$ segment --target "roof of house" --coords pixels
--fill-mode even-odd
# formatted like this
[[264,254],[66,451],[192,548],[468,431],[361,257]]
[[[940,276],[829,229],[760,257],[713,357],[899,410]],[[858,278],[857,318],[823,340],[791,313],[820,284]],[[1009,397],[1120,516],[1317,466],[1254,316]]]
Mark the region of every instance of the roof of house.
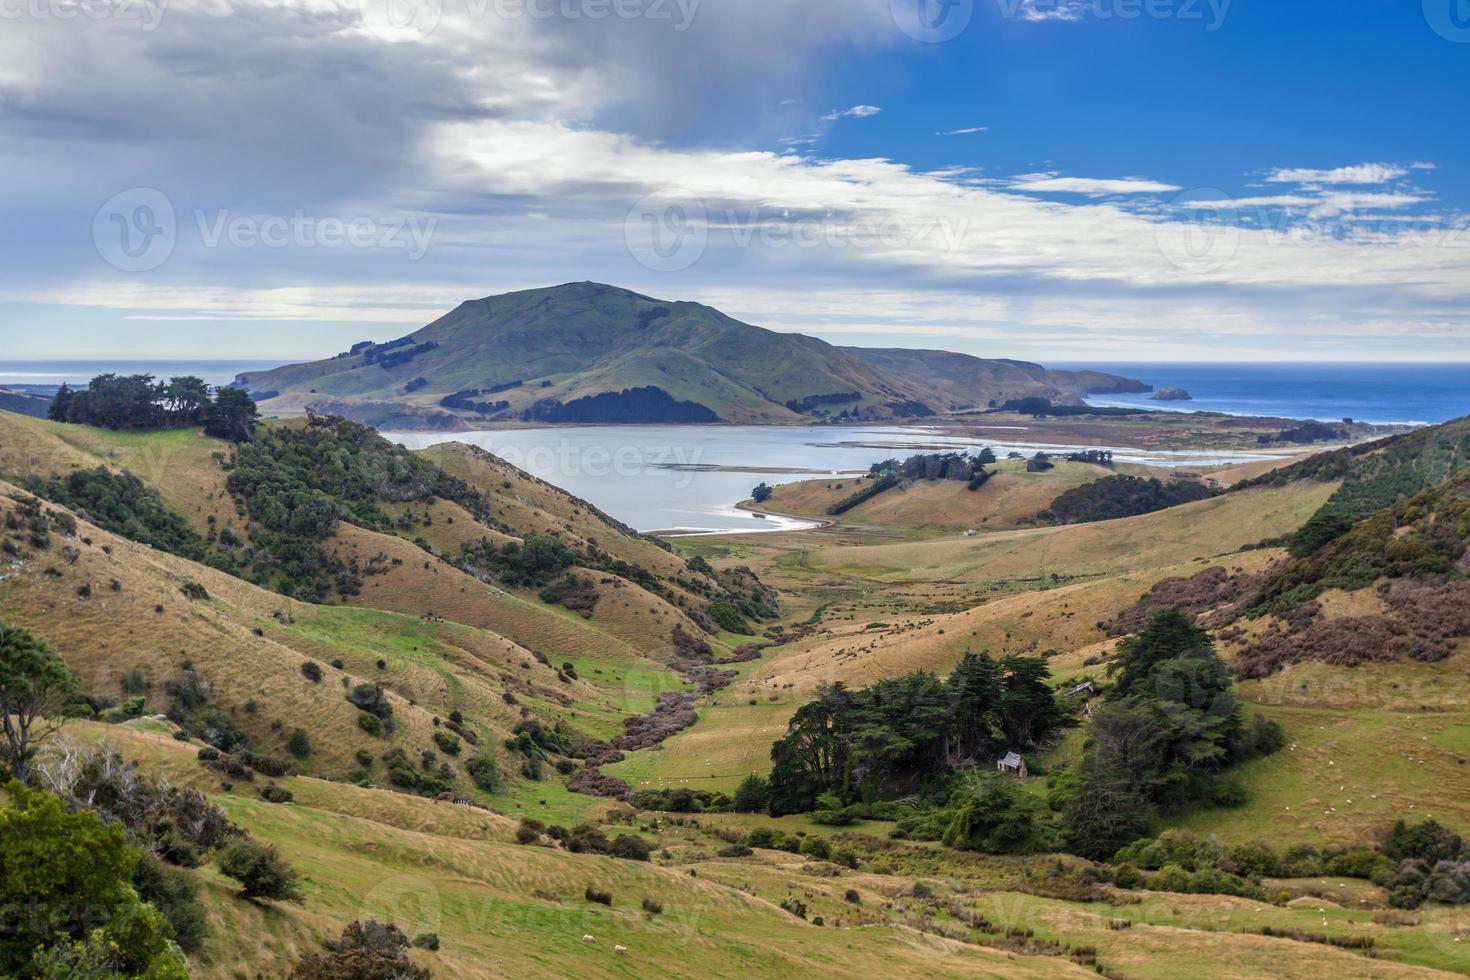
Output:
[[1020,755],[1013,751],[1007,753],[1001,761],[1005,765],[1009,767],[1016,767],[1022,764],[1023,760]]

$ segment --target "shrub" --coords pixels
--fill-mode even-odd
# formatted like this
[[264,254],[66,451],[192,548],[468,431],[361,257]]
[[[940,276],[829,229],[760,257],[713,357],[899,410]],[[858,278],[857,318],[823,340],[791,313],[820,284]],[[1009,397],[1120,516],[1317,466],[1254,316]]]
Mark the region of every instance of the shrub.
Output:
[[437,933],[421,933],[412,940],[412,945],[419,948],[431,951],[435,951],[439,950],[441,945],[439,937]]
[[1459,856],[1463,846],[1461,837],[1431,819],[1415,825],[1408,825],[1402,820],[1398,821],[1383,849],[1385,854],[1396,861],[1415,860],[1430,862],[1453,860]]
[[607,891],[598,890],[589,885],[584,892],[584,897],[586,901],[605,905],[611,907],[613,903],[613,896],[611,892]]
[[427,969],[414,965],[405,953],[410,943],[406,935],[394,925],[369,920],[365,922],[354,922],[345,929],[339,939],[326,942],[327,954],[310,954],[302,959],[291,976],[293,980],[362,980],[366,978],[380,978],[384,980],[429,980],[431,974]]
[[174,939],[185,952],[197,952],[208,934],[204,907],[197,898],[197,886],[192,875],[181,869],[171,867],[145,851],[133,873],[132,883],[140,899],[150,904],[159,911],[172,927]]
[[350,690],[347,696],[348,700],[362,711],[370,713],[382,719],[386,719],[392,716],[393,710],[381,686],[371,683],[363,683],[357,685]]
[[299,901],[301,897],[298,885],[299,875],[285,863],[276,848],[245,839],[231,844],[218,853],[217,862],[221,872],[242,884],[241,897],[249,899]]
[[751,847],[745,844],[739,843],[734,843],[720,849],[716,852],[719,857],[734,858],[749,856],[753,854]]
[[306,661],[301,664],[300,671],[308,679],[314,683],[318,683],[322,680],[323,674],[321,667],[314,661]]
[[255,753],[247,750],[240,754],[241,761],[255,771],[269,777],[277,778],[287,775],[291,772],[291,765],[288,761],[271,755]]
[[777,832],[769,828],[759,827],[749,831],[745,842],[752,848],[774,848],[776,844]]
[[364,711],[359,713],[358,718],[358,724],[361,729],[368,734],[374,736],[382,736],[384,726],[382,720],[376,715]]
[[844,897],[845,901],[852,904],[861,904],[861,894],[855,889],[850,888],[846,890]]
[[912,896],[916,898],[930,898],[933,894],[933,888],[924,882],[916,882],[911,889]]
[[663,904],[653,899],[645,897],[642,901],[642,908],[649,917],[662,914],[663,910]]
[[293,755],[299,758],[305,758],[311,754],[311,746],[308,734],[304,729],[296,728],[287,742],[287,749]]
[[621,834],[611,842],[609,852],[612,856],[628,860],[648,861],[654,849],[653,845],[640,836],[631,834]]
[[463,766],[476,787],[487,792],[494,792],[498,789],[500,782],[497,766],[492,756],[480,755],[466,761]]
[[805,904],[799,900],[792,898],[787,898],[780,901],[779,906],[784,910],[796,917],[805,920],[807,916],[807,908]]
[[538,822],[523,820],[517,828],[515,838],[517,844],[526,845],[537,843],[541,837],[541,830],[537,827],[532,825]]
[[1124,889],[1136,889],[1143,883],[1143,876],[1137,868],[1130,864],[1125,863],[1118,866],[1114,872],[1113,883],[1116,887]]
[[819,860],[826,860],[831,857],[832,850],[827,838],[814,834],[808,836],[802,840],[799,849],[800,854]]
[[447,755],[458,755],[461,748],[460,739],[452,733],[438,728],[433,733],[433,739],[437,747]]
[[257,789],[261,798],[270,803],[281,804],[292,802],[293,794],[288,790],[281,787],[274,783],[269,783]]

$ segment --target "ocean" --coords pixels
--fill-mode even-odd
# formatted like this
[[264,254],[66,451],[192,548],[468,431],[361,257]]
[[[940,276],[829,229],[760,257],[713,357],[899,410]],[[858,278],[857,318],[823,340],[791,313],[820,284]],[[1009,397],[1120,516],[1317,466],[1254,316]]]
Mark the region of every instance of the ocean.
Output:
[[1320,364],[1080,363],[1047,365],[1071,369],[1092,368],[1141,380],[1156,387],[1184,387],[1194,398],[1186,402],[1156,402],[1147,394],[1097,395],[1086,399],[1092,405],[1178,411],[1211,411],[1229,414],[1337,421],[1346,418],[1369,423],[1434,424],[1470,414],[1470,364]]
[[177,376],[196,376],[213,385],[228,384],[239,373],[255,370],[268,370],[287,362],[280,360],[236,361],[230,360],[82,360],[18,361],[0,360],[0,386],[50,386],[85,383],[99,374],[112,373],[124,375],[151,374],[164,379]]

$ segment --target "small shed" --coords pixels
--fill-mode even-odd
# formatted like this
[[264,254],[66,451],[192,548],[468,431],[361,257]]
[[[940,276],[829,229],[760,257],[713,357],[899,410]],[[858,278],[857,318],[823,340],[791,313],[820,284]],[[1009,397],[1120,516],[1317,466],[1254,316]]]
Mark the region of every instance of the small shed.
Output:
[[1066,691],[1064,696],[1069,699],[1084,695],[1088,696],[1092,696],[1096,694],[1096,688],[1092,681],[1087,680]]
[[1026,777],[1028,773],[1025,761],[1019,754],[1009,750],[1005,756],[997,760],[996,766],[998,771],[1007,773],[1021,777]]

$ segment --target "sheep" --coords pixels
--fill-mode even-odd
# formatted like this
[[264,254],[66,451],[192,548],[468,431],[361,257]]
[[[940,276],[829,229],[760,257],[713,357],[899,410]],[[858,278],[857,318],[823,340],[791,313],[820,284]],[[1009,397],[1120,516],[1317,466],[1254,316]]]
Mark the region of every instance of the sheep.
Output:
[[614,950],[617,955],[625,955],[627,952],[627,947],[620,945],[615,945]]
[[585,943],[594,943],[595,941],[594,937],[589,934],[584,934],[581,940]]

